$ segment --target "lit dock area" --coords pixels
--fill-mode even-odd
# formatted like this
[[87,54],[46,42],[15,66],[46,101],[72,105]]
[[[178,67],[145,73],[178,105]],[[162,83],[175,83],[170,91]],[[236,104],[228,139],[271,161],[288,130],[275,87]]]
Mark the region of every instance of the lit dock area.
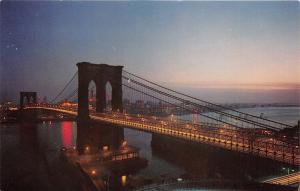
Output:
[[84,153],[80,155],[76,147],[70,148],[62,148],[61,156],[63,160],[65,160],[69,166],[71,166],[76,177],[82,186],[83,188],[87,188],[90,190],[107,190],[112,184],[111,180],[119,177],[120,181],[119,182],[124,186],[129,183],[124,180],[127,175],[134,173],[138,170],[146,166],[148,162],[144,159],[139,157],[139,149],[135,147],[130,146],[126,146],[116,150],[109,150],[107,146],[104,146],[101,151],[95,152],[91,152],[92,148],[86,147]]

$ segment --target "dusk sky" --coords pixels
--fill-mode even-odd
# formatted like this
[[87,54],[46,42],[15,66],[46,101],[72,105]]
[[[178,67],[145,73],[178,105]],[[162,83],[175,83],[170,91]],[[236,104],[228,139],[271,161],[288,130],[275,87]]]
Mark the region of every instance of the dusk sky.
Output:
[[1,1],[1,65],[0,69],[1,81],[1,99],[17,99],[19,91],[37,91],[40,96],[47,95],[51,100],[77,70],[76,63],[83,61],[116,65],[124,65],[126,70],[149,79],[212,101],[221,102],[260,102],[299,102],[300,78],[300,17],[299,2],[166,2],[9,2]]

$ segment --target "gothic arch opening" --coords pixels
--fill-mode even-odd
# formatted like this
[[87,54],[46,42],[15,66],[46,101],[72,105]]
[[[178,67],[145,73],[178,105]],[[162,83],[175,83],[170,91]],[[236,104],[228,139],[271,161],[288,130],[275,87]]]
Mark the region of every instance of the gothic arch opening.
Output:
[[88,101],[89,109],[94,110],[96,110],[96,100],[97,102],[96,95],[96,91],[97,89],[96,84],[92,79],[89,83],[88,88]]
[[105,89],[106,95],[105,94],[106,98],[105,98],[106,100],[106,104],[105,111],[110,112],[112,111],[112,86],[110,82],[108,80],[105,85]]
[[23,99],[24,104],[28,104],[29,102],[29,97],[27,96],[26,95]]
[[34,103],[34,99],[31,95],[28,99],[28,104],[30,104]]

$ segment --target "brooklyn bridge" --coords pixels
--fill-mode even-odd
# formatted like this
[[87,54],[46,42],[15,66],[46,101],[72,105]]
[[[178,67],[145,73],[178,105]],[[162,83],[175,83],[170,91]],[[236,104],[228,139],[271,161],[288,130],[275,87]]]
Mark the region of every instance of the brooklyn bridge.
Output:
[[[77,121],[87,121],[91,120],[108,123],[118,126],[125,126],[129,128],[165,135],[203,144],[207,144],[235,152],[240,152],[248,154],[271,159],[292,165],[300,165],[299,141],[297,137],[290,136],[281,132],[284,129],[292,128],[292,126],[280,122],[249,114],[227,107],[209,102],[169,88],[161,85],[125,70],[123,70],[123,66],[113,66],[105,64],[93,64],[85,62],[77,63],[78,70],[55,97],[50,103],[37,103],[37,92],[20,92],[20,111],[39,109],[53,111],[77,116]],[[96,95],[94,101],[89,94],[91,83],[94,85]],[[111,91],[111,97],[109,97],[107,91]],[[108,83],[111,89],[107,89]]]

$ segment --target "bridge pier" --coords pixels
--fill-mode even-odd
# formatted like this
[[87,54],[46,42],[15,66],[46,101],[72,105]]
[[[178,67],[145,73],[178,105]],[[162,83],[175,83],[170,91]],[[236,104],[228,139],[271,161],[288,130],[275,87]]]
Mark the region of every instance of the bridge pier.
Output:
[[81,155],[87,151],[86,149],[88,146],[88,152],[93,153],[103,149],[103,146],[107,146],[109,150],[115,150],[119,149],[122,144],[124,140],[124,129],[119,127],[109,127],[113,125],[109,124],[90,121],[88,122],[84,122],[80,121],[82,122],[77,122],[77,149]]

